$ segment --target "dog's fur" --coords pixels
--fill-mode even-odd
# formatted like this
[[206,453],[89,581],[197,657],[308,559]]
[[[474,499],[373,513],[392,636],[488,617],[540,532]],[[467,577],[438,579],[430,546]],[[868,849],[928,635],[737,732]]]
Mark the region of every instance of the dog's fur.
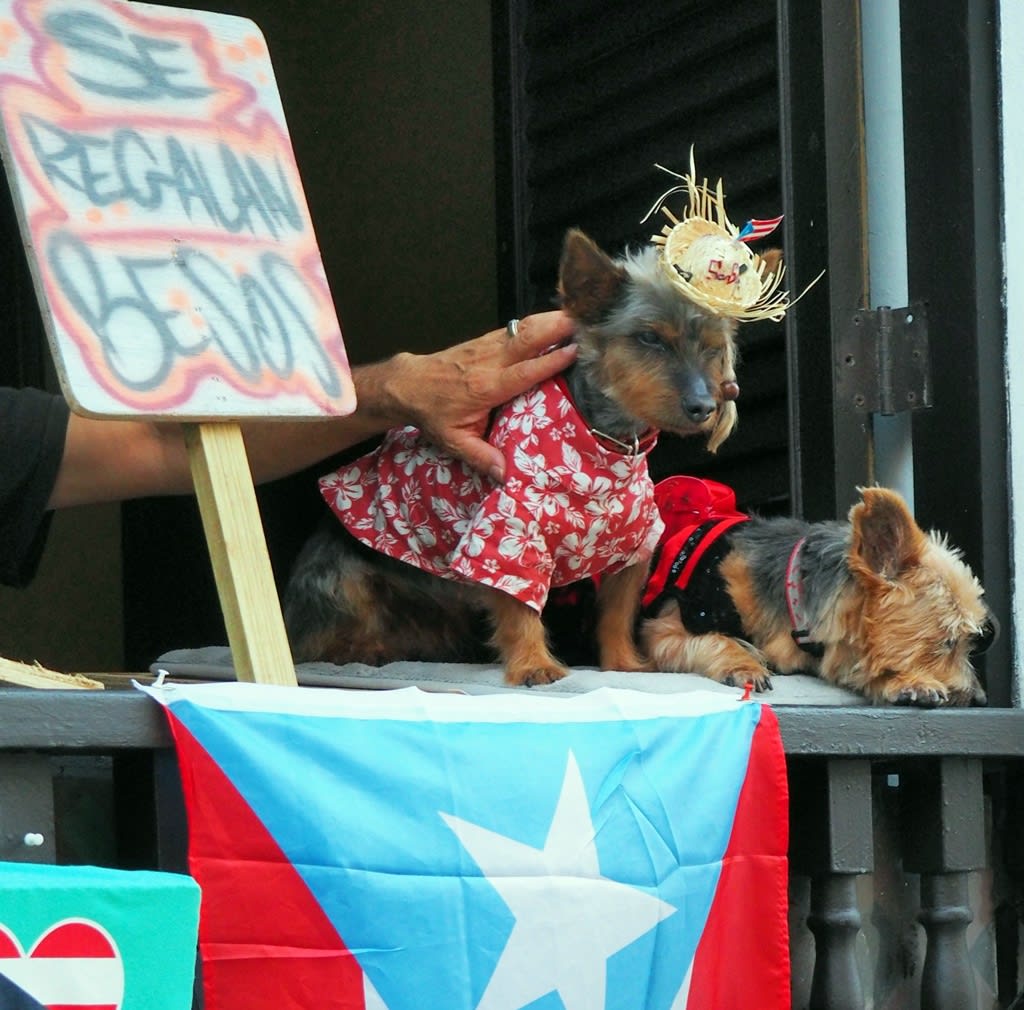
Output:
[[[850,511],[848,522],[807,523],[793,518],[753,518],[729,531],[729,545],[717,566],[741,623],[745,642],[715,632],[693,635],[683,626],[677,601],[666,598],[657,613],[642,622],[640,638],[656,670],[698,673],[724,683],[768,687],[770,671],[815,673],[826,681],[858,691],[874,701],[924,706],[984,704],[986,696],[971,664],[971,653],[994,634],[994,621],[982,599],[983,589],[957,551],[939,535],[920,530],[899,494],[882,488],[868,488]],[[819,659],[795,645],[786,598],[786,571],[793,546],[806,536],[799,564],[808,636],[824,650]]]
[[[613,260],[579,230],[567,234],[560,263],[559,290],[562,307],[576,322],[577,360],[565,376],[578,411],[589,426],[628,444],[652,429],[705,436],[712,451],[727,437],[735,422],[736,322],[707,314],[684,297],[668,276],[653,245]],[[283,597],[285,617],[295,661],[364,662],[377,665],[399,659],[452,660],[476,658],[474,619],[483,610],[493,625],[492,642],[502,657],[508,683],[529,685],[556,681],[568,670],[551,654],[539,615],[527,605],[499,590],[439,577],[361,546],[332,515],[300,554]],[[638,563],[600,579],[596,636],[602,668],[630,670],[646,668],[634,645],[632,629],[648,567]],[[778,255],[770,256],[769,270],[777,265]]]

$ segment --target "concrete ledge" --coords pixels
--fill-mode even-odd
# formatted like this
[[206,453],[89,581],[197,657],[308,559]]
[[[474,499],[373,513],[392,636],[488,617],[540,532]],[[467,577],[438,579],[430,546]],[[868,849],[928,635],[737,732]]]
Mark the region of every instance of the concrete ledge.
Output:
[[[1024,709],[985,709],[927,710],[866,705],[864,700],[806,677],[779,677],[774,690],[755,697],[777,713],[787,754],[793,756],[884,757],[956,755],[966,757],[1024,757]],[[159,706],[137,690],[110,689],[100,692],[74,692],[14,688],[0,690],[0,751],[25,751],[107,753],[126,750],[170,748],[171,738]],[[300,682],[310,686],[386,689],[416,685],[425,689],[471,693],[503,691],[498,668],[426,664],[396,664],[386,668],[300,666]],[[711,690],[740,696],[740,692],[691,675],[606,673],[578,669],[560,685],[531,689],[538,693],[577,693],[601,686],[629,687],[660,693],[682,690]],[[191,679],[231,679],[234,674],[224,658],[200,649],[204,662],[217,658],[202,675],[195,651],[189,651]],[[172,653],[155,665],[179,676]]]

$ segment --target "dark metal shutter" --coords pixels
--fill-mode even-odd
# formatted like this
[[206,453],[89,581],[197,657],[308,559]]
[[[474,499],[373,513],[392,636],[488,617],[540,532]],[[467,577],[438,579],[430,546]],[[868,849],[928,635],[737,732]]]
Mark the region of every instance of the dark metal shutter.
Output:
[[[578,225],[611,252],[648,239],[664,220],[640,223],[649,206],[674,180],[653,167],[656,162],[679,172],[686,169],[693,143],[700,175],[724,178],[729,214],[734,222],[781,213],[776,10],[775,0],[743,0],[733,3],[572,0],[557,4],[526,0],[497,0],[495,7],[495,68],[500,308],[507,317],[552,306],[561,241],[566,228]],[[715,457],[697,440],[663,435],[651,461],[654,478],[682,472],[711,476],[735,487],[742,506],[765,512],[785,511],[789,504],[789,464],[784,331],[780,324],[758,323],[741,327],[740,426]]]

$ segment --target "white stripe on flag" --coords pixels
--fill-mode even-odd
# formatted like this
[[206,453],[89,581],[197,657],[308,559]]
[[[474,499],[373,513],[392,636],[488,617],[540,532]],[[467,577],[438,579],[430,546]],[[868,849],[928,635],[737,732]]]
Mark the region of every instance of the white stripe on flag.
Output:
[[119,958],[82,958],[25,957],[21,958],[0,958],[0,973],[43,1005],[85,1006],[120,1005],[124,995],[124,967]]
[[687,1010],[687,1006],[692,979],[693,967],[693,960],[691,960],[679,991],[676,996],[671,1005],[670,1010]]
[[365,1010],[388,1010],[386,1005],[372,984],[368,976],[364,972],[364,994]]
[[383,691],[354,689],[341,691],[240,682],[193,685],[136,686],[164,705],[186,700],[214,710],[242,712],[272,711],[278,714],[354,719],[387,719],[404,721],[522,723],[577,723],[629,719],[637,720],[667,717],[696,717],[735,709],[740,696],[701,690],[674,694],[654,694],[618,688],[601,688],[578,695],[559,695],[528,692],[487,695],[460,695],[426,692],[414,687]]

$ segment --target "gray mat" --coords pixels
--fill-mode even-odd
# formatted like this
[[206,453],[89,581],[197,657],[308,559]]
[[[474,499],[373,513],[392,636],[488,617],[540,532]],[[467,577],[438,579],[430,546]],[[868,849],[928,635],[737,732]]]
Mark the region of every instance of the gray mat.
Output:
[[[418,685],[422,690],[479,694],[526,690],[505,686],[500,666],[486,665],[399,662],[377,667],[360,664],[333,665],[324,663],[299,664],[296,669],[298,682],[304,686],[373,689],[390,689]],[[721,692],[738,696],[741,691],[692,674],[656,673],[631,673],[574,668],[568,677],[554,684],[531,688],[531,692],[550,694],[578,694],[602,687],[628,688],[651,693],[672,693],[697,690]],[[772,690],[759,695],[759,699],[773,705],[820,705],[843,706],[868,704],[864,698],[852,692],[826,684],[811,675],[774,676]],[[177,650],[163,654],[151,667],[151,672],[165,671],[174,678],[194,680],[234,680],[230,651],[227,647],[215,646],[199,649]]]

